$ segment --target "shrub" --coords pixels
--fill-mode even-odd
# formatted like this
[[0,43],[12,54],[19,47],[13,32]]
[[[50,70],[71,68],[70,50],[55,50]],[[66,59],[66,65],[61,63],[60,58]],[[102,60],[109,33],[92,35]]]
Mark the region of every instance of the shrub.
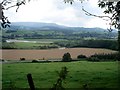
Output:
[[78,59],[83,58],[88,58],[86,56],[81,54],[82,55],[78,55],[77,57]]
[[68,74],[68,70],[67,67],[62,67],[61,71],[56,73],[58,73],[58,78],[55,84],[52,85],[54,86],[50,89],[53,90],[65,90],[65,88],[63,86],[63,80],[64,82]]
[[100,59],[117,59],[118,55],[118,53],[105,54],[104,53],[102,54],[97,54],[90,56],[92,57],[96,57]]
[[21,61],[24,61],[26,59],[24,58],[20,58]]
[[33,63],[40,62],[37,60],[32,60]]
[[72,59],[70,53],[65,53],[63,56],[62,61],[65,62],[70,62]]
[[5,60],[4,59],[0,59],[0,61],[4,62]]

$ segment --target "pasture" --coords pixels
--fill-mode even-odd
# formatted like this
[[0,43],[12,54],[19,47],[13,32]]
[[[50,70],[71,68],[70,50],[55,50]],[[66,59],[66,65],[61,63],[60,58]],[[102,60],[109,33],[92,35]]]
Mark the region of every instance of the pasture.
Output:
[[29,73],[31,73],[33,77],[34,83],[36,88],[51,88],[56,81],[58,77],[57,71],[61,71],[61,67],[65,66],[67,67],[69,72],[68,73],[67,79],[64,82],[63,86],[66,88],[82,88],[84,84],[88,84],[88,88],[117,88],[118,86],[118,62],[92,62],[84,61],[80,61],[78,62],[66,62],[68,63],[63,62],[59,62],[43,63],[17,63],[11,64],[7,63],[2,65],[3,72],[2,73],[2,82],[3,88],[10,88],[11,86],[17,88],[29,88],[26,75]]
[[7,41],[1,44],[3,44],[2,47],[4,49],[46,49],[53,48],[57,48],[60,47],[56,44],[53,43],[56,41],[65,41],[62,39],[22,39],[18,40],[20,39],[16,40],[13,39],[9,40],[5,40]]
[[2,87],[2,63],[0,63],[0,90]]
[[96,53],[96,54],[101,53],[113,53],[117,51],[106,49],[90,48],[58,48],[60,49],[56,49],[40,50],[19,50],[15,49],[9,50],[5,49],[7,50],[0,50],[0,53],[2,53],[2,57],[0,57],[1,58],[7,60],[20,60],[20,58],[24,58],[28,60],[38,59],[36,60],[40,59],[40,60],[44,58],[45,60],[54,59],[61,59],[64,54],[65,53],[69,52],[70,53],[72,58],[75,59],[76,59],[78,55],[82,54],[87,56],[87,57],[92,55]]

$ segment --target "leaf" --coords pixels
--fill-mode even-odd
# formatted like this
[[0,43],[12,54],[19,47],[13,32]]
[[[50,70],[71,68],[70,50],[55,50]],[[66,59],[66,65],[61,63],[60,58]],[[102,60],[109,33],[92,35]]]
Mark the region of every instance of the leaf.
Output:
[[105,10],[104,12],[105,14],[109,13],[109,10]]
[[103,8],[107,5],[103,2],[100,2],[98,5],[99,7]]

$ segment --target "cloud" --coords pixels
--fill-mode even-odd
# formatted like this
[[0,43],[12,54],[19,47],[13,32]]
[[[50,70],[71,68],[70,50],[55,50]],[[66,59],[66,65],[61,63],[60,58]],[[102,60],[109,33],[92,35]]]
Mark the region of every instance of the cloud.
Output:
[[113,2],[118,2],[120,0],[99,0],[102,1]]
[[86,21],[86,25],[84,26],[92,28],[90,27],[98,27],[105,28],[105,29],[109,28],[108,24],[106,23],[109,23],[104,20],[99,18],[95,18],[95,17],[91,19],[87,22]]
[[74,2],[73,5],[67,4],[64,3],[63,0],[34,0],[29,3],[20,7],[17,13],[15,12],[15,8],[9,9],[6,13],[7,16],[9,17],[10,21],[19,22],[44,22],[57,23],[63,25],[71,26],[88,27],[104,27],[104,25],[102,24],[96,24],[96,22],[104,22],[100,20],[92,17],[86,16],[82,10],[82,5],[88,11],[92,12],[91,13],[99,14],[103,13],[100,11],[102,10],[97,8],[97,1],[99,0],[89,0],[89,2],[87,2],[87,1],[81,4],[79,1]]

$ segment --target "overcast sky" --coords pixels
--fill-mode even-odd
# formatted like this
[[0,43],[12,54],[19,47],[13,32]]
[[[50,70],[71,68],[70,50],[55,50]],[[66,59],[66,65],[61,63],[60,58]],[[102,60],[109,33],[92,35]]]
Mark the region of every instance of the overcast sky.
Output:
[[84,12],[82,11],[82,7],[83,5],[85,9],[90,12],[99,15],[103,15],[102,10],[98,7],[97,2],[99,0],[90,0],[85,2],[81,4],[79,1],[80,0],[75,0],[77,1],[72,4],[74,5],[66,4],[62,1],[64,0],[32,0],[31,2],[26,4],[27,5],[22,5],[19,9],[17,13],[16,12],[16,8],[12,8],[10,9],[6,12],[6,16],[8,16],[10,21],[13,22],[39,22],[56,23],[62,25],[70,26],[83,27],[94,27],[107,28],[108,26],[104,20],[94,17],[86,16]]

